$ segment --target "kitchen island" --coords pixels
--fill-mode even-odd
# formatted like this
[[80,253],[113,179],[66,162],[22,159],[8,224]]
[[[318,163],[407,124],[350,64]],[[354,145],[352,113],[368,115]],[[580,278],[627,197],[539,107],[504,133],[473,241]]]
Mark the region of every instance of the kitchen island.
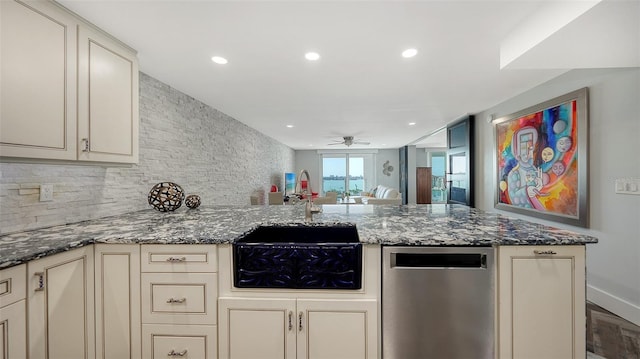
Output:
[[[194,209],[181,208],[174,212],[163,213],[150,209],[111,217],[0,236],[0,269],[93,243],[150,244],[215,244],[232,243],[260,225],[279,224],[304,224],[304,206],[205,206]],[[397,245],[440,246],[546,245],[575,245],[597,243],[597,239],[593,237],[459,205],[436,204],[400,206],[382,205],[322,205],[323,211],[314,215],[313,225],[330,225],[334,223],[351,223],[356,225],[360,241],[367,244]]]
[[[457,205],[322,205],[322,213],[315,214],[312,223],[304,223],[305,206],[212,206],[161,213],[151,209],[78,223],[4,235],[0,237],[0,287],[9,290],[0,293],[0,322],[11,323],[6,339],[14,356],[107,358],[126,357],[160,358],[185,356],[202,358],[269,357],[311,358],[316,357],[380,358],[384,319],[380,315],[382,292],[381,247],[488,247],[497,254],[487,288],[496,309],[495,346],[489,345],[493,358],[543,357],[584,358],[585,244],[597,243],[597,238]],[[233,283],[233,244],[261,226],[355,226],[362,249],[362,288],[349,290],[266,288],[236,288]]]

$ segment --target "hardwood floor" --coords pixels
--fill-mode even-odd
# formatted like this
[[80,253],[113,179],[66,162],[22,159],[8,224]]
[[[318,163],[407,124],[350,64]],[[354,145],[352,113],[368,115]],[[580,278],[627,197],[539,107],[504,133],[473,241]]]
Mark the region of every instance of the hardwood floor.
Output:
[[640,327],[615,315],[596,305],[587,301],[587,350],[595,354],[587,357],[597,359],[601,358],[612,359],[640,359]]

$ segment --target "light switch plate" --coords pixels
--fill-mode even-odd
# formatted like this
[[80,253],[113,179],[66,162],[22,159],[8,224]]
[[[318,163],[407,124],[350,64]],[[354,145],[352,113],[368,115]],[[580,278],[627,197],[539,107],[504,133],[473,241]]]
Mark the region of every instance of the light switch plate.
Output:
[[621,194],[625,194],[640,195],[640,178],[618,178],[615,182],[615,193]]
[[53,201],[53,184],[41,184],[40,187],[40,200],[41,202],[48,201]]

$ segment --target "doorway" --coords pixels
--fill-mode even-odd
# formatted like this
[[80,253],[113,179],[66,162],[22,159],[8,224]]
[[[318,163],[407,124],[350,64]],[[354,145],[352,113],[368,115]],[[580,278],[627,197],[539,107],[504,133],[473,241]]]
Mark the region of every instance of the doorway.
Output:
[[468,115],[452,124],[447,127],[447,178],[448,196],[447,203],[452,204],[461,204],[474,207],[474,195],[473,191],[474,183],[474,159],[473,157],[474,115]]

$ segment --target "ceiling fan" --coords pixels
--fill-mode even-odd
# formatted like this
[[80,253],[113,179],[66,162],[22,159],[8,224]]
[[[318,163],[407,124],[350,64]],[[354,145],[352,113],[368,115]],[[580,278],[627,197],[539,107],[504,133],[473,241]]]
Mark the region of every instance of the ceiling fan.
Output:
[[371,143],[369,142],[354,140],[354,136],[343,136],[343,140],[341,141],[337,140],[337,141],[333,143],[329,143],[328,145],[339,145],[343,144],[347,146],[350,146],[354,144],[364,145],[368,145]]

